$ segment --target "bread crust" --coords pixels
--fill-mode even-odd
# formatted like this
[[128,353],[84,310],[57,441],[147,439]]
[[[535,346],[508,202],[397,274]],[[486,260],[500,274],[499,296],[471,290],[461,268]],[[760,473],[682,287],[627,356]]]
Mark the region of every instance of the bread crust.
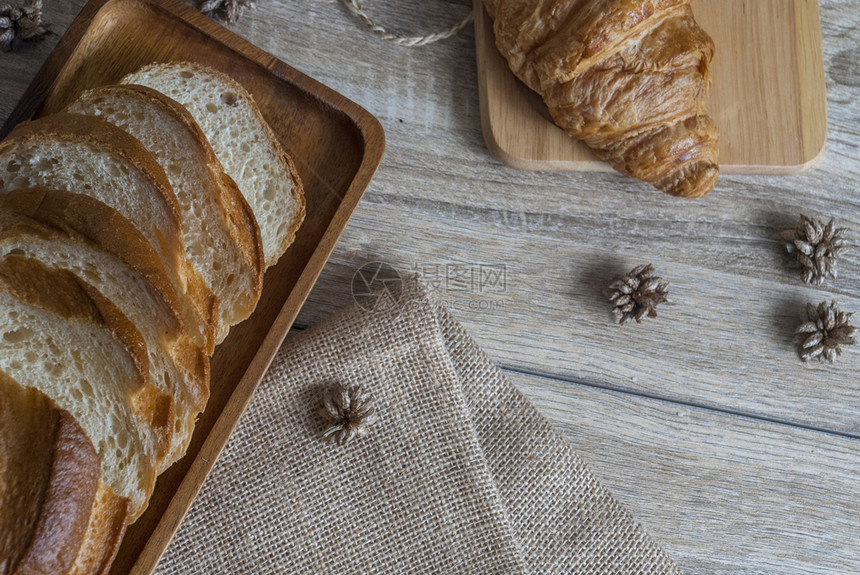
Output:
[[[117,306],[91,285],[72,273],[56,269],[57,274],[70,276],[80,287],[96,308],[104,323],[122,343],[132,356],[139,371],[146,374],[146,385],[133,396],[132,404],[136,413],[146,415],[144,420],[155,433],[157,460],[160,463],[169,451],[174,428],[175,414],[174,398],[158,389],[150,379],[149,361],[146,344],[138,329],[121,311]],[[2,273],[2,262],[0,262],[0,273]]]
[[149,152],[135,139],[122,130],[99,118],[77,114],[59,113],[19,124],[4,142],[0,142],[0,157],[21,144],[39,145],[51,142],[62,141],[88,144],[124,158],[136,166],[157,192],[155,199],[164,215],[165,228],[161,228],[157,231],[164,239],[156,250],[166,258],[165,267],[170,273],[178,275],[175,283],[181,295],[187,298],[200,331],[201,342],[210,354],[213,350],[219,317],[217,299],[187,259],[181,232],[182,220],[176,198],[164,172]]
[[140,485],[143,497],[139,505],[133,506],[131,513],[132,520],[141,514],[154,487],[157,471],[169,445],[173,433],[174,411],[173,398],[159,391],[149,379],[148,359],[145,344],[138,330],[106,297],[90,297],[98,291],[87,285],[72,273],[47,266],[34,259],[11,254],[0,260],[0,293],[62,318],[80,320],[106,328],[117,338],[136,367],[134,381],[125,382],[129,386],[122,391],[129,397],[129,410],[141,423],[152,431],[154,452],[152,461],[147,462],[147,473]]
[[126,498],[117,496],[110,487],[100,482],[93,505],[83,542],[70,572],[71,575],[106,575],[110,571],[110,567],[117,553],[129,521],[130,509],[130,501]]
[[99,480],[99,460],[91,441],[69,413],[60,409],[39,390],[23,387],[0,369],[0,411],[5,416],[0,422],[0,474],[6,487],[0,494],[0,554],[6,562],[5,566],[10,574],[47,573],[61,574],[69,572],[83,542]]
[[51,475],[34,535],[29,548],[18,566],[18,573],[62,573],[68,571],[83,541],[88,520],[98,483],[98,459],[92,444],[81,428],[67,411],[59,410],[58,422]]
[[[16,246],[24,246],[39,242],[47,242],[58,249],[69,243],[81,243],[96,251],[103,250],[114,256],[154,288],[155,295],[162,296],[162,309],[167,313],[151,319],[159,324],[157,330],[162,333],[163,346],[180,372],[188,378],[182,381],[182,389],[173,389],[177,394],[174,412],[188,419],[186,426],[192,429],[195,417],[204,409],[208,399],[210,370],[208,355],[183,332],[180,313],[165,295],[155,284],[161,285],[168,295],[174,292],[162,268],[163,264],[137,230],[111,208],[87,196],[49,190],[19,190],[0,196],[0,247],[0,255]],[[163,469],[182,457],[190,439],[190,435],[185,438],[162,438],[172,444],[162,464]],[[163,421],[155,425],[159,428],[167,425],[168,412],[163,404],[157,404],[153,417]],[[78,211],[83,217],[61,217]],[[102,294],[87,292],[91,298],[100,298]],[[62,209],[70,204],[77,204],[73,209]],[[103,222],[112,222],[116,225],[100,226]],[[181,410],[178,402],[181,397],[183,402]]]
[[149,361],[145,343],[137,328],[116,306],[95,288],[68,271],[49,267],[35,259],[11,254],[0,260],[0,288],[19,300],[66,319],[82,319],[108,328],[122,344],[134,363],[140,376],[139,380],[132,388],[132,406],[135,412],[154,432],[157,439],[157,461],[167,453],[173,429],[174,413],[173,398],[158,390],[150,381]]
[[[153,70],[161,68],[188,69],[204,74],[213,76],[237,92],[244,95],[247,99],[251,109],[263,130],[268,140],[274,149],[283,169],[288,173],[292,183],[291,196],[297,207],[294,221],[283,238],[281,238],[276,256],[266,258],[266,267],[274,265],[293,242],[297,231],[301,225],[306,214],[306,205],[302,183],[292,159],[263,116],[252,95],[238,82],[228,75],[210,67],[193,62],[172,62],[167,64],[161,63],[153,63],[139,69],[134,75],[144,75]],[[124,79],[123,82],[133,84],[133,79]]]
[[219,206],[223,209],[233,237],[250,267],[255,270],[256,281],[261,285],[265,264],[259,227],[251,209],[235,182],[224,171],[222,165],[198,124],[184,106],[158,91],[144,86],[129,84],[120,84],[93,89],[79,96],[79,102],[91,100],[103,94],[119,93],[141,98],[166,111],[191,132],[200,145],[200,152],[203,156],[204,162],[213,174],[213,179],[219,188],[215,198]]
[[[263,120],[263,124],[275,146],[284,168],[290,175],[293,182],[292,195],[297,207],[295,218],[287,233],[282,240],[280,247],[281,256],[294,243],[297,232],[303,222],[306,215],[306,204],[303,187],[294,164],[290,156],[283,147],[272,131],[268,123]],[[259,118],[263,118],[255,103],[253,107]],[[276,264],[278,260],[274,260],[270,265]]]
[[[217,207],[222,217],[220,227],[224,229],[232,243],[238,250],[243,264],[244,280],[248,282],[248,297],[234,303],[232,313],[233,323],[243,320],[253,311],[261,293],[265,263],[260,229],[250,207],[236,184],[225,172],[209,142],[192,115],[179,103],[157,91],[144,86],[126,84],[101,87],[85,92],[67,109],[74,113],[88,113],[99,108],[99,101],[110,98],[121,98],[141,102],[146,106],[161,111],[185,129],[195,144],[194,153],[209,173],[209,182],[202,182],[196,192],[203,194],[208,194]],[[221,325],[219,340],[228,332],[230,325]],[[227,302],[221,301],[221,307],[225,306]]]
[[107,251],[139,273],[156,289],[173,315],[169,327],[177,332],[185,329],[179,298],[164,263],[149,243],[131,222],[115,210],[98,200],[86,195],[39,187],[11,191],[0,195],[0,211],[25,217],[29,220],[7,221],[2,232],[11,232],[13,226],[19,227],[22,233],[41,234],[59,233],[79,241],[84,241]]
[[276,152],[282,164],[283,169],[289,174],[293,185],[291,189],[292,196],[297,206],[294,220],[287,233],[281,240],[278,257],[267,262],[267,266],[275,265],[280,257],[289,247],[294,242],[297,231],[303,222],[306,214],[306,205],[302,181],[299,176],[292,159],[263,116],[252,95],[240,84],[230,76],[219,71],[194,63],[185,63],[189,67],[213,74],[232,87],[247,96],[253,112],[259,121]]
[[7,146],[11,146],[15,139],[44,141],[49,138],[55,140],[73,140],[90,144],[94,146],[107,146],[115,153],[129,160],[153,181],[159,193],[162,207],[168,215],[168,224],[172,227],[161,231],[169,238],[179,237],[182,224],[182,218],[178,203],[167,178],[160,166],[138,141],[127,133],[102,119],[90,116],[61,112],[30,121],[22,122],[16,126],[5,141]]

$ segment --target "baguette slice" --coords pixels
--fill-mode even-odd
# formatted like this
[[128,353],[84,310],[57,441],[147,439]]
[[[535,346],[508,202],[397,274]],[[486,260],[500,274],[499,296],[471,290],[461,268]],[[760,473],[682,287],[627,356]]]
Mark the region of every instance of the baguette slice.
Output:
[[[140,331],[146,345],[150,369],[150,379],[160,391],[174,398],[176,419],[171,446],[161,465],[161,471],[183,456],[192,435],[196,416],[204,409],[209,394],[209,358],[183,331],[176,295],[161,261],[152,248],[131,224],[108,206],[88,196],[42,189],[15,190],[0,196],[0,258],[11,253],[31,257],[75,274],[80,280],[88,282],[118,307]],[[110,223],[108,227],[93,222]]]
[[189,329],[193,329],[196,341],[210,353],[213,349],[218,317],[217,300],[187,259],[182,234],[182,222],[176,199],[163,171],[153,158],[137,140],[106,121],[93,117],[70,114],[56,114],[20,124],[0,146],[0,191],[42,186],[87,194],[109,205],[133,223],[154,248],[170,273],[174,286],[182,297],[183,315]]
[[228,76],[211,68],[192,63],[151,64],[123,78],[122,83],[143,85],[159,91],[183,105],[192,115],[208,139],[228,175],[236,182],[252,209],[260,228],[266,265],[273,266],[294,240],[295,234],[305,216],[305,202],[302,185],[292,161],[264,119],[252,97],[240,84]]
[[81,282],[70,273],[50,268],[33,259],[10,255],[0,261],[0,367],[13,378],[43,392],[61,408],[70,412],[96,447],[100,462],[101,478],[116,494],[130,500],[130,520],[136,519],[144,509],[154,486],[159,462],[168,448],[173,425],[173,401],[148,382],[148,369],[145,345],[136,329],[113,304],[92,287]]
[[226,175],[211,146],[193,118],[185,108],[159,92],[142,86],[121,85],[104,87],[86,92],[66,110],[72,113],[102,117],[139,140],[164,170],[177,197],[184,223],[183,235],[189,259],[219,300],[220,330],[216,342],[222,341],[231,326],[241,322],[253,312],[260,295],[265,267],[259,228],[253,213],[233,180]]
[[0,490],[0,571],[3,575],[37,573],[66,574],[70,572],[82,546],[99,484],[99,460],[92,443],[68,411],[59,409],[46,395],[35,389],[22,387],[4,372],[0,371]]

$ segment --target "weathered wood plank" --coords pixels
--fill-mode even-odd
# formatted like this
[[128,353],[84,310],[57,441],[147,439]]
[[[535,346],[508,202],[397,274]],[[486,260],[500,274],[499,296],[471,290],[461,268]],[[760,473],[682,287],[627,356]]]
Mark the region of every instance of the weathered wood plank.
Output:
[[[697,202],[681,202],[616,175],[529,173],[506,168],[490,158],[482,141],[474,88],[474,63],[461,55],[470,48],[466,37],[421,50],[397,48],[371,37],[350,39],[362,56],[354,65],[323,63],[303,51],[301,67],[333,84],[381,117],[389,139],[386,158],[300,321],[310,323],[348,300],[348,279],[357,266],[377,258],[408,269],[420,264],[490,263],[506,265],[509,276],[503,310],[468,309],[476,294],[446,293],[458,308],[457,313],[496,359],[519,367],[671,397],[856,434],[860,420],[856,382],[857,353],[848,354],[837,366],[802,366],[797,360],[791,339],[797,307],[804,302],[834,298],[856,311],[860,269],[857,249],[843,257],[840,277],[819,290],[801,285],[794,264],[777,242],[777,232],[792,225],[800,212],[822,217],[835,216],[856,235],[860,228],[858,135],[857,76],[847,63],[858,50],[856,28],[858,6],[847,2],[821,3],[829,97],[830,136],[824,157],[814,169],[794,177],[724,177],[714,194]],[[657,322],[618,330],[612,326],[599,290],[612,275],[645,261],[653,261],[672,284],[673,301]],[[335,48],[333,61],[345,56]]]
[[857,544],[860,539],[860,500],[857,496],[859,440],[847,438],[693,408],[680,407],[670,403],[508,372],[508,376],[556,427],[610,489],[623,502],[688,575],[765,573],[769,575],[840,574],[860,572]]
[[[366,195],[298,320],[306,326],[350,301],[350,279],[357,268],[368,261],[383,260],[403,270],[429,271],[426,280],[439,280],[438,294],[497,362],[523,370],[594,383],[851,434],[860,434],[860,416],[856,375],[860,366],[860,354],[848,353],[835,365],[802,365],[797,355],[792,333],[798,324],[797,311],[804,302],[834,297],[849,309],[860,309],[860,296],[798,286],[778,279],[744,277],[686,259],[667,242],[643,259],[641,247],[614,244],[611,236],[590,240],[587,232],[536,236],[533,232],[512,227],[505,229],[473,220],[465,224],[461,212],[445,218],[434,208],[371,193]],[[659,318],[639,325],[616,326],[601,290],[616,273],[650,260],[670,282],[670,303],[661,307]],[[445,265],[457,264],[471,273],[481,264],[506,266],[506,284],[503,290],[456,282],[446,282]],[[776,246],[759,250],[758,265],[778,271],[780,259]]]

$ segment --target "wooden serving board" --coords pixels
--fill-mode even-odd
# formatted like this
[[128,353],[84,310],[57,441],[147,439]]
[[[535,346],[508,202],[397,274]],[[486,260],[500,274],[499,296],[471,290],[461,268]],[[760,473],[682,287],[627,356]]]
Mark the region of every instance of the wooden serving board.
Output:
[[146,513],[128,529],[111,572],[115,574],[149,574],[154,568],[229,437],[321,271],[348,220],[380,162],[385,139],[379,121],[357,105],[245,41],[177,0],[90,0],[54,50],[0,132],[0,138],[25,119],[61,110],[85,89],[116,82],[124,75],[152,61],[189,60],[213,66],[233,76],[250,91],[284,147],[291,153],[304,186],[307,215],[294,244],[275,266],[266,271],[262,296],[252,317],[231,330],[227,339],[217,347],[211,361],[211,394],[206,410],[198,420],[188,454],[160,477]]
[[[730,174],[792,174],[810,167],[823,153],[827,130],[825,82],[817,0],[696,0],[693,4],[697,20],[713,38],[717,49],[712,68],[713,82],[707,107],[721,131],[720,160],[722,172]],[[475,0],[475,30],[482,125],[486,144],[495,157],[516,168],[530,170],[609,171],[610,166],[597,160],[585,145],[569,137],[551,122],[547,111],[540,98],[516,79],[495,47],[492,22],[483,7],[482,0]]]

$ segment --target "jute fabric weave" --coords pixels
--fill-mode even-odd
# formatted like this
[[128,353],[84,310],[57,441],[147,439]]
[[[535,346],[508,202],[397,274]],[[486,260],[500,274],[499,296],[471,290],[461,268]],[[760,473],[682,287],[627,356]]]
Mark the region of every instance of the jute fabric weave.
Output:
[[[370,313],[354,305],[317,326],[287,340],[156,571],[164,575],[196,573],[403,574],[681,574],[679,570],[495,366],[444,308],[438,307],[415,281],[408,281],[398,307]],[[321,438],[327,423],[318,415],[323,387],[336,382],[357,383],[374,396],[378,418],[366,435],[340,447]]]

